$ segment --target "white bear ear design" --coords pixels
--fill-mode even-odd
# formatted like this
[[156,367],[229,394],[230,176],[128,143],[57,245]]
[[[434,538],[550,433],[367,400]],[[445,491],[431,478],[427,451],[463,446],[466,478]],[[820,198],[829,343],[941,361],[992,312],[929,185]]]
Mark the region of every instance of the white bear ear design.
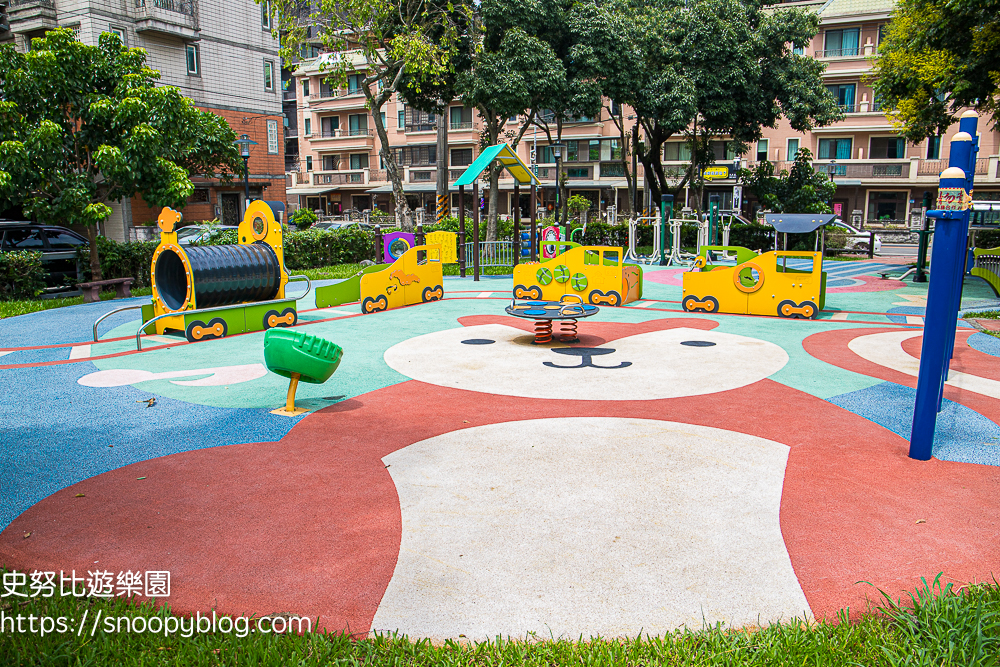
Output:
[[732,334],[688,328],[677,328],[644,333],[614,340],[598,347],[548,347],[531,345],[531,337],[522,330],[497,323],[445,330],[409,339],[390,348],[384,355],[387,365],[405,376],[426,383],[465,390],[530,398],[583,400],[649,400],[708,394],[739,388],[769,377],[787,364],[789,355],[779,346],[766,341]]

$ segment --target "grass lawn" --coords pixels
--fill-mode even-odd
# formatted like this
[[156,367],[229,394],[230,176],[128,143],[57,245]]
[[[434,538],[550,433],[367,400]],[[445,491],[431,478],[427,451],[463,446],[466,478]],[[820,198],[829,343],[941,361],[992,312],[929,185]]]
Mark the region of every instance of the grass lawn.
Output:
[[[178,617],[149,605],[136,606],[118,599],[57,597],[17,599],[9,597],[0,602],[0,619],[21,615],[23,631],[10,631],[15,621],[7,620],[0,631],[0,664],[10,667],[33,665],[263,665],[390,665],[465,666],[475,667],[579,665],[592,666],[803,666],[912,666],[995,667],[1000,659],[1000,588],[996,582],[969,587],[959,592],[935,582],[916,592],[903,608],[888,600],[856,622],[820,623],[796,621],[742,630],[729,630],[719,627],[680,631],[666,636],[586,640],[553,640],[543,636],[478,642],[450,641],[437,645],[400,636],[379,636],[354,641],[344,635],[242,633],[255,627],[258,621],[238,622],[233,632],[195,633],[187,619],[177,632],[138,632],[134,620],[139,617],[143,627],[179,624]],[[39,617],[66,619],[68,631],[41,634]],[[35,632],[28,631],[31,616],[35,618]]]
[[[21,315],[29,313],[83,303],[83,296],[66,298],[40,299],[5,301],[0,301],[0,319]],[[151,296],[151,288],[146,288],[136,288],[131,290],[133,296]],[[100,296],[102,300],[108,300],[113,298],[115,294],[114,290],[101,292]]]

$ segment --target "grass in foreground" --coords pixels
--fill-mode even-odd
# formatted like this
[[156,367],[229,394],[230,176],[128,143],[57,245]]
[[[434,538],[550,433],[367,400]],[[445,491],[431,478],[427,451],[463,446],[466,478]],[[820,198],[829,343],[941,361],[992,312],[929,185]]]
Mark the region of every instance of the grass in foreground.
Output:
[[[76,297],[45,299],[17,300],[9,301],[0,301],[0,319],[46,310],[79,304],[83,304],[83,296]],[[145,288],[136,288],[131,290],[132,296],[151,296],[151,288]],[[115,290],[100,292],[101,300],[111,300],[115,295]]]
[[[94,617],[161,619],[155,625],[173,617],[167,609],[94,598],[31,598],[20,602],[0,601],[0,612],[7,615],[65,617],[75,621],[68,633],[9,632],[10,622],[0,634],[0,664],[15,667],[31,665],[281,665],[383,665],[499,667],[505,665],[714,666],[875,666],[996,667],[1000,658],[1000,588],[996,582],[968,587],[959,592],[936,580],[914,593],[905,607],[887,598],[881,607],[850,623],[842,613],[840,623],[795,621],[758,628],[731,631],[720,627],[679,631],[665,636],[618,639],[552,640],[542,637],[472,642],[449,641],[439,645],[398,636],[381,636],[355,641],[343,635],[304,634],[298,635],[198,633],[186,638],[171,633],[105,632],[106,621],[90,636]],[[85,611],[90,619],[79,637],[76,632]]]

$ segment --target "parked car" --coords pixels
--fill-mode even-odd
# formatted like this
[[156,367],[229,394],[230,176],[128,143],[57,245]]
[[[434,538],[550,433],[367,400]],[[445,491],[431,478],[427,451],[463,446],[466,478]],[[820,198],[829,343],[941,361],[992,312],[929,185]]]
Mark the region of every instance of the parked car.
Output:
[[[861,252],[868,252],[871,239],[871,234],[867,232],[863,232],[844,222],[840,218],[836,218],[826,226],[827,234],[846,234],[845,248]],[[875,253],[880,252],[882,243],[880,235],[874,234]]]
[[228,230],[237,230],[239,226],[225,225],[193,225],[183,227],[177,230],[178,239],[178,243],[182,245],[188,245],[208,240],[213,234]]
[[348,221],[320,221],[313,224],[309,229],[318,229],[330,231],[345,229],[354,227],[365,231],[372,230],[374,226],[355,220]]
[[41,252],[43,265],[49,273],[46,279],[47,286],[53,290],[64,287],[72,288],[73,283],[79,282],[77,256],[77,249],[89,246],[88,239],[71,230],[63,227],[37,224],[25,221],[0,221],[0,252],[12,252],[23,250]]

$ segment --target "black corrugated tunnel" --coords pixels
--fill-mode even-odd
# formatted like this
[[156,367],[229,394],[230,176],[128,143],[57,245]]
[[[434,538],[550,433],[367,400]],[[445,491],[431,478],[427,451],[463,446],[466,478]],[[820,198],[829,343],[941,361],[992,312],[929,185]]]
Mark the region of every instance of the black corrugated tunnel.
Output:
[[[281,275],[280,263],[273,249],[263,242],[247,245],[230,245],[189,247],[184,249],[192,272],[193,291],[198,309],[274,299],[280,287]],[[154,271],[157,291],[167,309],[177,310],[183,307],[188,289],[188,280],[182,260],[175,251],[167,249],[162,251],[158,257]]]

